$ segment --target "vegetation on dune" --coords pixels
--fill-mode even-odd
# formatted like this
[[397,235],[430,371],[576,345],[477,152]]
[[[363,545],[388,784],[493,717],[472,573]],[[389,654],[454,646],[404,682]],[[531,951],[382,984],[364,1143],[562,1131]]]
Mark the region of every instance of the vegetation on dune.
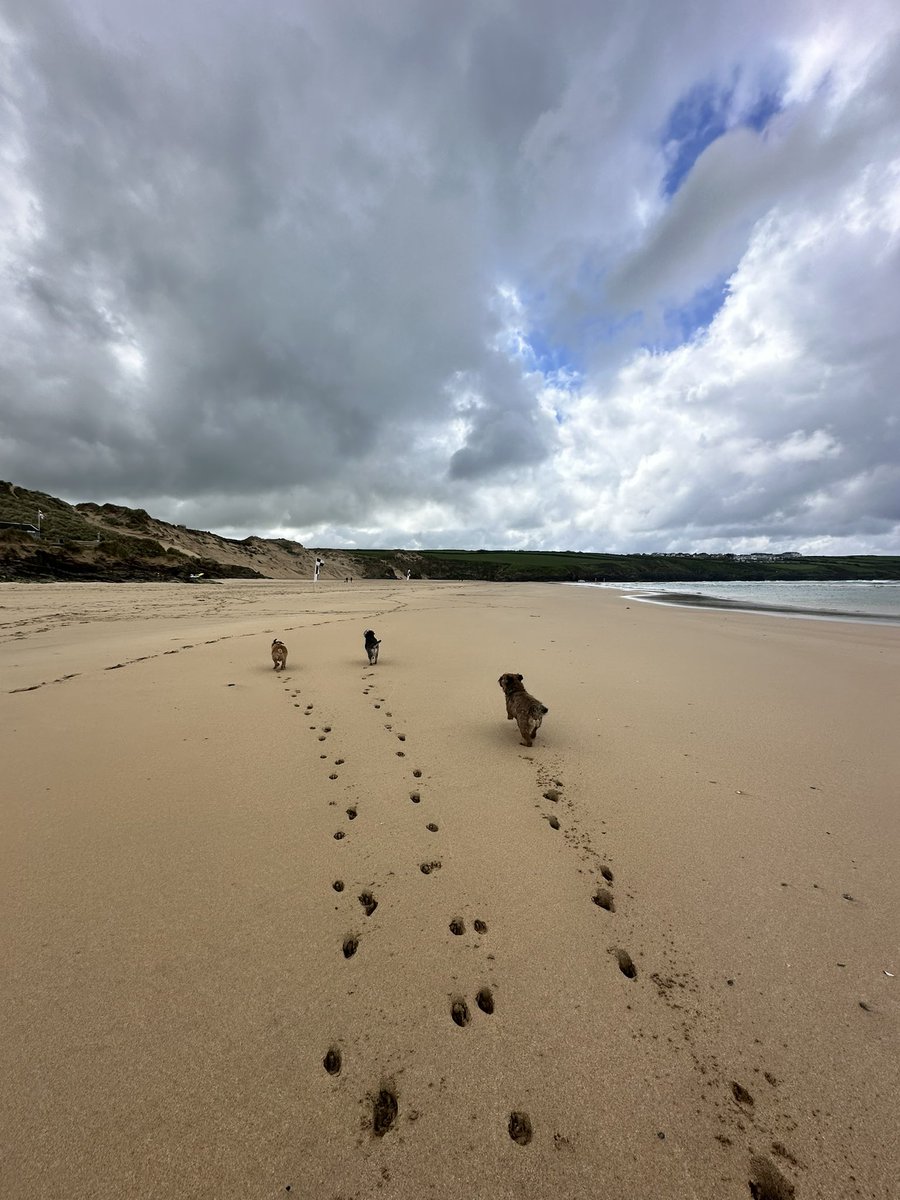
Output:
[[220,562],[212,556],[198,557],[164,545],[157,538],[140,530],[165,530],[165,524],[154,521],[144,510],[131,510],[121,506],[88,504],[74,506],[52,496],[0,481],[0,521],[37,527],[40,510],[40,539],[20,529],[0,529],[0,579],[44,580],[67,579],[103,581],[185,579],[195,574],[245,578],[260,577],[260,573],[246,566]]
[[0,480],[0,520],[36,525],[39,511],[43,514],[42,530],[46,539],[61,540],[96,540],[97,530],[75,507],[46,493],[34,491]]

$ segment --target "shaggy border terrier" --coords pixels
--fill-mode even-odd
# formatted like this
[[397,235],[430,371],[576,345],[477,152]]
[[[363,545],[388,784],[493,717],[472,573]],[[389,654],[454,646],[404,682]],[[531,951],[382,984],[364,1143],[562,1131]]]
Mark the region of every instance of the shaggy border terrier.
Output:
[[277,671],[285,669],[287,658],[287,647],[280,639],[276,638],[272,640],[271,649],[271,653],[274,665],[273,669]]
[[364,631],[364,647],[368,657],[369,665],[376,665],[378,660],[378,652],[380,644],[380,640],[376,638],[374,631],[370,629]]
[[505,673],[497,680],[506,697],[507,719],[517,721],[523,744],[530,747],[542,722],[543,716],[550,710],[525,690],[522,674]]

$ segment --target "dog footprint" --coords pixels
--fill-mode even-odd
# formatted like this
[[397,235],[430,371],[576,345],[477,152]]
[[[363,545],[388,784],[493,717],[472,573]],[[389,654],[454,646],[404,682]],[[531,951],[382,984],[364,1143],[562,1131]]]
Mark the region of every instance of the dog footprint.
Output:
[[492,1015],[494,1011],[494,1001],[492,993],[490,989],[485,987],[479,990],[476,996],[476,1003],[481,1011],[488,1015]]
[[340,1074],[342,1062],[340,1051],[336,1047],[331,1047],[327,1052],[323,1061],[323,1065],[326,1071],[332,1075]]
[[435,823],[429,822],[426,826],[427,829],[432,832],[436,832],[439,830],[439,826]]
[[351,935],[346,937],[343,943],[342,949],[344,957],[348,959],[354,955],[358,949],[359,941],[357,937]]
[[463,920],[459,918],[455,918],[449,923],[449,928],[452,933],[457,936],[463,935],[465,931],[465,925]]
[[430,862],[425,862],[420,864],[420,870],[422,873],[427,875],[441,868],[441,861],[432,861]]
[[473,927],[477,933],[486,933],[488,928],[487,923],[480,919],[475,919],[473,923]]
[[637,968],[628,952],[623,949],[617,949],[615,952],[618,965],[621,972],[629,979],[633,980],[637,978]]
[[762,1155],[752,1155],[750,1165],[752,1177],[749,1181],[750,1194],[753,1200],[791,1200],[796,1195],[794,1186],[769,1159]]
[[398,1111],[398,1102],[396,1092],[389,1086],[382,1086],[379,1092],[372,1099],[372,1128],[374,1136],[383,1137],[392,1127],[397,1119]]
[[524,1146],[529,1144],[533,1136],[533,1131],[530,1119],[527,1113],[519,1111],[515,1111],[510,1114],[508,1122],[508,1130],[510,1138],[518,1144]]
[[452,998],[451,1005],[451,1016],[454,1023],[461,1027],[468,1025],[470,1020],[470,1015],[468,1007],[464,998],[457,996]]
[[349,820],[353,820],[357,817],[358,813],[356,807],[350,807],[346,809],[346,814]]
[[421,797],[418,792],[411,792],[410,797],[411,801],[416,804],[420,803]]
[[594,904],[603,909],[611,913],[615,912],[615,903],[611,892],[603,888],[598,888],[592,899]]

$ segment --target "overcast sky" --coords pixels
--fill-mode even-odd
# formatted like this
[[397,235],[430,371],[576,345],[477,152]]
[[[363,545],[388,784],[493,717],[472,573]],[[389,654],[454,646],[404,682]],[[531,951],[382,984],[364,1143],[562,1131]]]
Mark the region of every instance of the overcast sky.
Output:
[[617,550],[763,550],[900,553],[900,13],[896,0],[629,0],[305,0],[0,0],[0,477],[68,499],[124,502],[166,519],[227,534],[287,535],[316,546],[447,546]]

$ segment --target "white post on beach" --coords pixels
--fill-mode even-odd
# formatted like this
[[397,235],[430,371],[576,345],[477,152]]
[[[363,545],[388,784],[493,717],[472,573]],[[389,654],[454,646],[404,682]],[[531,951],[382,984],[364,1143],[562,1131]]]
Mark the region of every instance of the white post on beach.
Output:
[[44,515],[39,508],[37,511],[37,519],[38,537],[41,538],[42,520],[44,519]]
[[316,557],[315,564],[314,579],[314,583],[318,583],[320,570],[324,560],[322,560]]
[[410,581],[411,573],[411,569],[408,569],[406,575],[406,581],[408,582]]

